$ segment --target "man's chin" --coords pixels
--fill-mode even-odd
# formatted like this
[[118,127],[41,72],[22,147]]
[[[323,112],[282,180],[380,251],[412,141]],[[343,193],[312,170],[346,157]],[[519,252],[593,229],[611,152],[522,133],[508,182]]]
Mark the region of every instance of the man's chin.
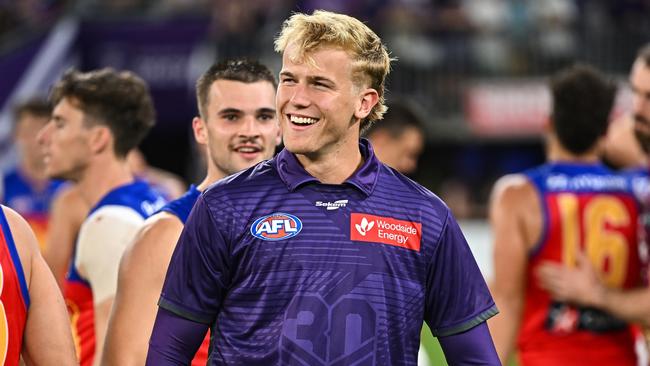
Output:
[[46,176],[49,178],[47,179],[58,180],[70,181],[77,182],[71,174],[65,172],[49,171],[46,170]]
[[308,154],[313,152],[311,147],[307,144],[298,142],[286,141],[285,140],[284,146],[286,150],[294,154]]

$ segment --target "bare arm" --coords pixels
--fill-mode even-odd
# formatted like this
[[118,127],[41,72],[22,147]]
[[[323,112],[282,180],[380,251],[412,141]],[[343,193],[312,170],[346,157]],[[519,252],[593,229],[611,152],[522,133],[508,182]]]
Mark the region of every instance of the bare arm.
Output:
[[638,323],[646,327],[650,326],[650,288],[646,287],[628,290],[615,289],[606,287],[599,278],[597,272],[584,254],[580,253],[577,258],[577,263],[575,268],[566,267],[555,263],[547,262],[541,265],[537,274],[541,286],[550,292],[552,297],[558,300],[585,306],[594,307],[608,312],[617,317],[626,321]]
[[73,250],[75,241],[81,225],[89,210],[88,204],[82,198],[76,186],[70,186],[63,189],[55,198],[52,204],[48,228],[48,238],[46,248],[43,255],[55,278],[60,288],[63,288],[63,284]]
[[74,346],[70,329],[68,317],[64,302],[54,279],[40,253],[36,239],[28,224],[17,214],[9,209],[4,209],[15,240],[28,284],[30,300],[23,340],[23,358],[28,365],[77,365]]
[[109,322],[102,361],[102,365],[144,365],[147,356],[148,344],[158,309],[157,302],[161,292],[167,268],[183,226],[178,218],[165,212],[161,212],[149,218],[123,256],[120,265],[117,293]]
[[541,225],[541,217],[538,213],[540,223],[536,225],[530,225],[536,222],[535,212],[539,212],[539,200],[532,185],[522,176],[518,175],[504,176],[497,182],[493,191],[489,209],[489,215],[494,237],[494,277],[490,288],[500,313],[488,321],[498,355],[503,364],[507,364],[508,359],[512,353],[522,318],[525,291],[526,269],[528,262],[528,251],[533,242],[532,237],[537,238]]

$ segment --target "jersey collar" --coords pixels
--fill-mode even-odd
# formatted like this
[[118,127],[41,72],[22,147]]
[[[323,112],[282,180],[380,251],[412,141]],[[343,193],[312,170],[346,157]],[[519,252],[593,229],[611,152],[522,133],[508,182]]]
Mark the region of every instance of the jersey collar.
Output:
[[[343,184],[348,184],[355,187],[368,197],[371,194],[375,186],[381,164],[376,157],[372,148],[368,140],[361,138],[359,144],[360,150],[364,160],[363,164]],[[294,154],[284,148],[276,157],[276,168],[281,179],[290,191],[294,191],[304,184],[311,183],[320,183],[317,179],[309,174],[302,166]]]

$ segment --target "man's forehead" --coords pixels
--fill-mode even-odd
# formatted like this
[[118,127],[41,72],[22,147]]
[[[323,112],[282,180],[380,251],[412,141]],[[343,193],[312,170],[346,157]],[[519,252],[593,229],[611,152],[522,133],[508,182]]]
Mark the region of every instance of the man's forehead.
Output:
[[[339,63],[345,60],[351,62],[352,60],[350,53],[340,46],[327,44],[322,44],[308,50],[304,50],[294,43],[290,43],[285,49],[282,55],[282,68],[284,71],[286,67],[294,65],[299,66],[306,66],[316,70],[322,70],[322,63],[325,57],[335,57]],[[342,67],[346,65],[340,64],[338,65]]]
[[250,110],[275,108],[275,88],[271,82],[264,80],[249,83],[238,81],[220,79],[214,82],[211,86],[209,94],[208,105],[222,109],[226,108],[233,109]]

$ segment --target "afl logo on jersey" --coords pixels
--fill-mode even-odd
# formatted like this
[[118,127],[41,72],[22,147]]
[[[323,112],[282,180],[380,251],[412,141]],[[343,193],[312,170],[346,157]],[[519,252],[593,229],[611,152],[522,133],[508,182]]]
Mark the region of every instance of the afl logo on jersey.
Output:
[[275,241],[287,239],[296,236],[302,229],[302,223],[300,219],[294,215],[283,213],[274,213],[256,219],[251,226],[250,232],[253,236],[263,240]]

